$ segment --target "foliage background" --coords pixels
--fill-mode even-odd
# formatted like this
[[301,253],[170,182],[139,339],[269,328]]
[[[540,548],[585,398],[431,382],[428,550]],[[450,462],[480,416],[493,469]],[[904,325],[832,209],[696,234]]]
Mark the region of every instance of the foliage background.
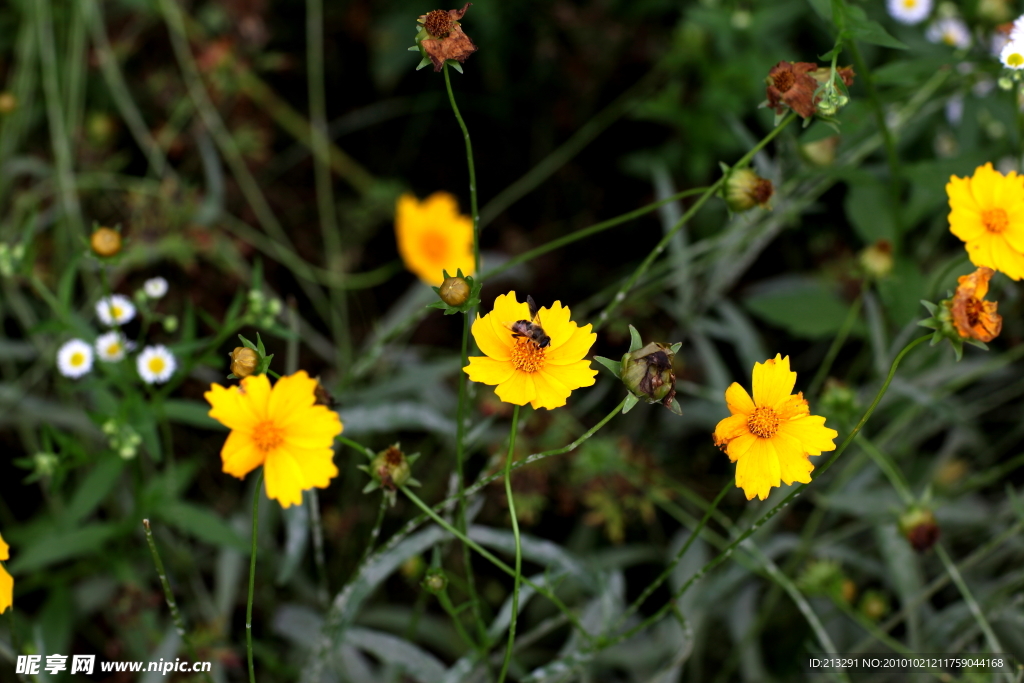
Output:
[[[459,325],[455,318],[416,314],[433,295],[397,262],[391,213],[399,193],[454,192],[468,210],[465,157],[439,74],[413,70],[414,18],[432,8],[409,2],[328,2],[323,19],[326,103],[336,152],[332,177],[340,243],[324,245],[308,146],[306,6],[293,0],[227,0],[183,4],[189,41],[221,131],[197,112],[157,0],[13,0],[0,8],[0,88],[16,95],[17,108],[0,116],[0,240],[28,248],[21,270],[0,282],[0,530],[11,544],[17,616],[3,622],[3,651],[84,652],[114,660],[170,658],[177,645],[138,520],[150,516],[201,659],[215,660],[216,680],[242,679],[248,508],[253,486],[220,473],[222,433],[206,415],[201,392],[224,377],[235,334],[256,335],[244,292],[256,287],[282,299],[286,311],[258,331],[285,368],[304,367],[334,391],[348,436],[378,450],[394,442],[424,454],[416,469],[428,503],[444,498],[452,468]],[[773,212],[730,216],[720,201],[701,211],[601,330],[594,353],[617,358],[628,344],[628,323],[649,339],[685,342],[676,367],[684,416],[641,405],[571,454],[522,469],[514,479],[525,534],[550,541],[528,559],[529,574],[567,553],[587,568],[565,588],[578,603],[615,616],[655,578],[733,469],[708,436],[725,411],[721,393],[731,380],[746,385],[753,362],[788,353],[805,392],[857,300],[851,332],[830,371],[848,390],[807,397],[844,437],[924,313],[918,300],[941,298],[969,268],[960,243],[948,233],[945,181],[987,161],[1018,168],[1023,140],[1013,94],[993,87],[1000,67],[983,46],[995,23],[981,2],[960,3],[977,39],[973,51],[959,53],[887,18],[881,1],[858,4],[909,49],[859,44],[896,138],[897,165],[888,164],[863,72],[859,72],[832,163],[815,163],[804,145],[832,135],[821,123],[787,130],[754,164],[778,188]],[[915,652],[957,652],[989,647],[982,623],[1007,651],[1024,660],[1021,473],[1020,290],[1000,275],[993,285],[1006,326],[988,354],[971,348],[958,365],[947,347],[920,348],[906,362],[868,429],[873,445],[899,466],[916,497],[929,490],[945,544],[985,616],[979,621],[935,552],[916,556],[895,529],[903,504],[866,447],[854,446],[828,475],[754,537],[761,551],[737,554],[679,601],[688,625],[665,621],[633,647],[614,648],[576,669],[579,680],[800,680],[799,656],[820,646],[802,608],[812,609],[842,653],[859,645],[886,652],[879,630]],[[684,189],[709,185],[772,127],[762,79],[779,60],[815,61],[836,39],[821,2],[605,2],[474,3],[462,24],[481,50],[452,78],[476,148],[485,266]],[[91,222],[122,225],[130,244],[110,274],[113,290],[129,293],[156,274],[172,282],[159,311],[182,319],[179,333],[150,329],[150,339],[171,344],[189,372],[167,397],[154,396],[126,377],[71,382],[57,375],[52,358],[63,339],[87,333],[99,290],[98,265],[83,254]],[[254,626],[259,681],[297,679],[326,608],[307,532],[309,505],[287,512],[264,507]],[[485,283],[484,306],[509,289],[572,306],[575,320],[592,321],[684,208],[671,204],[629,224],[548,253]],[[363,641],[345,641],[340,677],[355,680],[426,680],[420,655],[451,665],[465,651],[445,613],[418,586],[414,565],[385,579],[354,617]],[[377,498],[362,495],[361,453],[339,450],[340,476],[319,498],[330,595],[353,578],[378,512]],[[595,388],[575,392],[567,409],[528,414],[518,453],[564,446],[621,400],[622,387],[602,370]],[[482,386],[475,391],[470,476],[499,467],[509,409]],[[560,624],[516,654],[515,679],[578,648]],[[144,441],[137,459],[120,461],[99,428],[112,415],[135,425]],[[889,277],[866,285],[855,255],[883,237],[897,248]],[[719,519],[673,574],[676,587],[710,558],[731,529]],[[511,583],[478,558],[474,563],[489,611],[499,610]],[[475,523],[501,531],[509,527],[503,492],[491,485]],[[742,529],[768,509],[733,491],[721,508]],[[399,530],[415,510],[403,499],[385,515],[382,539]],[[543,626],[553,612],[535,599],[527,605],[521,633]],[[814,570],[853,585],[855,597],[816,583]],[[461,554],[441,544],[444,567],[461,577]],[[864,605],[864,595],[880,595],[895,623]],[[35,455],[57,453],[59,466],[41,477]],[[661,587],[641,613],[650,614],[672,595]],[[332,303],[347,311],[347,330],[329,315]],[[414,650],[381,639],[386,632],[404,638]],[[1022,8],[995,2],[1011,20]]]

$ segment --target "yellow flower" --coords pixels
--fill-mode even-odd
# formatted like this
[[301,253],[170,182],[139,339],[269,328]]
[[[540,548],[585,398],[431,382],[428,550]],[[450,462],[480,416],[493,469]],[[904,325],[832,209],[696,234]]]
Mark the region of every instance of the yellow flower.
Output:
[[[13,579],[4,566],[0,563],[0,613],[5,612],[7,608],[13,605]],[[0,535],[0,560],[5,561],[9,559],[9,547]]]
[[459,214],[456,198],[447,192],[435,192],[421,203],[411,194],[402,195],[397,202],[395,225],[399,252],[406,267],[423,281],[432,286],[439,286],[443,280],[443,269],[454,274],[460,267],[465,275],[472,275],[474,271],[473,234],[472,218]]
[[726,452],[731,461],[737,462],[736,485],[743,489],[748,500],[755,496],[764,501],[772,487],[780,486],[780,479],[789,485],[795,482],[808,483],[813,466],[807,457],[836,449],[833,441],[839,433],[824,426],[825,417],[810,415],[808,404],[800,392],[791,396],[797,374],[790,371],[789,357],[778,355],[762,363],[755,363],[752,380],[753,398],[737,383],[731,384],[724,395],[731,415],[719,422],[714,433],[715,443]]
[[267,497],[278,500],[283,508],[302,503],[302,491],[314,487],[325,488],[339,472],[333,462],[333,440],[343,429],[338,414],[321,405],[314,405],[317,382],[303,370],[282,378],[271,388],[267,375],[252,375],[241,380],[240,385],[227,388],[215,384],[203,395],[212,406],[209,415],[232,430],[221,451],[224,472],[241,478],[260,465],[264,466]]
[[514,336],[510,328],[515,322],[532,320],[528,304],[518,302],[515,291],[497,297],[492,311],[481,319],[478,313],[472,328],[474,339],[485,356],[469,358],[470,364],[463,369],[473,381],[496,386],[495,392],[502,401],[518,405],[529,403],[535,408],[551,409],[565,405],[568,397],[574,389],[594,385],[597,372],[584,357],[597,338],[590,324],[580,327],[570,320],[571,312],[557,301],[549,308],[541,308],[534,322],[540,325],[550,341],[544,344],[525,336]]
[[1013,171],[1004,177],[988,163],[977,168],[972,178],[951,177],[946,187],[950,206],[949,222],[951,232],[965,242],[970,259],[974,265],[988,267],[1002,272],[1016,281],[1024,277],[1024,194],[1024,179]]

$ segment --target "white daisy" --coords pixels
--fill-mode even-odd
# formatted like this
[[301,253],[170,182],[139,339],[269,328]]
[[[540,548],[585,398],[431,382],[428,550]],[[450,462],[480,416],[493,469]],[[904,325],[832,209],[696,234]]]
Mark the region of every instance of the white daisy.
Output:
[[1014,41],[1021,39],[1024,35],[1024,15],[1020,16],[1013,23],[1009,36],[1009,40]]
[[91,370],[93,362],[93,350],[88,343],[80,339],[72,339],[62,345],[57,352],[57,365],[61,374],[67,377],[78,378],[86,374]]
[[95,346],[97,355],[99,359],[105,362],[117,362],[123,359],[128,348],[128,344],[118,331],[110,331],[100,336],[96,341]]
[[149,384],[166,382],[176,370],[176,361],[172,353],[164,345],[146,346],[137,358],[137,370],[143,381]]
[[925,35],[928,40],[934,43],[943,43],[959,49],[965,49],[971,45],[971,35],[968,27],[961,19],[954,17],[946,17],[933,22],[928,28]]
[[1024,68],[1024,40],[1018,39],[1009,41],[1002,49],[999,56],[1000,60],[1005,67],[1014,70],[1019,70]]
[[168,291],[168,281],[162,277],[157,277],[146,280],[143,286],[143,290],[148,297],[152,299],[158,299],[163,297]]
[[920,23],[930,14],[933,4],[932,0],[887,0],[887,5],[890,15],[897,21],[904,24],[911,25]]
[[112,296],[101,298],[96,305],[96,312],[99,319],[107,326],[121,325],[131,321],[134,317],[136,312],[136,308],[129,298],[120,294],[113,294]]

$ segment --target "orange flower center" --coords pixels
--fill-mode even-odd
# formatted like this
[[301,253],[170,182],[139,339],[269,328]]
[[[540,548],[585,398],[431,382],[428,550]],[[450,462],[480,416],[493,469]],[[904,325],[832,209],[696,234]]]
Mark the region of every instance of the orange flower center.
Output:
[[252,440],[258,449],[266,453],[281,445],[284,440],[284,435],[283,430],[270,420],[266,420],[256,425],[252,435]]
[[747,426],[751,433],[761,438],[771,438],[777,433],[780,423],[780,419],[777,413],[770,407],[764,406],[760,406],[755,408],[754,412],[750,415],[747,421]]
[[448,242],[444,235],[434,231],[427,231],[420,236],[419,245],[422,252],[426,257],[432,261],[438,262],[443,260],[448,251]]
[[538,371],[544,366],[545,348],[541,348],[534,342],[526,338],[517,338],[516,342],[511,351],[511,361],[515,369],[530,373]]
[[1002,233],[1008,226],[1009,222],[1008,217],[1004,209],[999,208],[982,211],[982,222],[988,232],[996,234]]

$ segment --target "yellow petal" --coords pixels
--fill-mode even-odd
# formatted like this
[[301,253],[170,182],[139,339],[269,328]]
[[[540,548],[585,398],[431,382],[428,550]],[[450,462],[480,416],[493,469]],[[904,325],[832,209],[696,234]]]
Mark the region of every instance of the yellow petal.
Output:
[[264,467],[267,496],[278,501],[284,507],[302,503],[302,491],[313,487],[324,488],[328,486],[331,478],[338,475],[338,471],[333,462],[333,450],[329,448],[313,449],[276,448],[269,454]]
[[510,350],[514,341],[509,330],[502,327],[503,333],[497,333],[492,326],[492,321],[486,318],[480,318],[479,313],[471,328],[474,339],[481,350],[486,356],[499,361],[507,361],[511,358]]
[[986,163],[984,166],[978,167],[970,180],[970,190],[978,206],[983,210],[992,208],[994,204],[994,197],[997,178],[1002,177],[993,168],[991,163]]
[[509,361],[499,361],[485,356],[483,357],[468,357],[469,364],[463,369],[472,381],[490,385],[498,385],[510,379],[515,370],[514,366]]
[[773,359],[769,359],[763,363],[755,363],[752,382],[754,403],[758,406],[774,407],[789,398],[795,385],[796,373],[790,371],[790,363],[788,355],[783,358],[780,353]]
[[756,495],[761,501],[768,497],[771,488],[780,486],[780,469],[778,455],[770,439],[755,438],[748,451],[738,459],[736,473],[736,485],[743,489],[748,501]]
[[732,414],[741,414],[746,416],[752,413],[755,409],[754,403],[747,391],[739,384],[734,382],[727,389],[725,395],[727,406]]
[[4,567],[0,566],[0,614],[13,605],[13,579]]
[[952,176],[949,182],[946,186],[950,207],[954,209],[961,209],[970,210],[977,213],[981,210],[976,201],[970,189],[970,179]]
[[292,375],[281,377],[273,387],[268,403],[268,417],[278,425],[283,427],[295,412],[313,405],[315,401],[315,390],[317,386],[317,381],[309,377],[305,371],[301,370]]
[[728,443],[726,453],[731,462],[735,462],[744,456],[759,439],[759,438],[751,433],[747,433],[738,435]]
[[330,448],[336,436],[342,433],[343,429],[338,413],[321,405],[315,405],[296,410],[287,419],[277,423],[284,431],[284,439],[297,447],[308,448]]
[[954,209],[949,215],[950,231],[956,236],[965,242],[977,239],[985,233],[986,231],[979,214],[958,209]]
[[5,561],[9,559],[9,547],[0,534],[0,560]]
[[237,386],[225,387],[212,383],[210,391],[204,393],[204,397],[211,406],[209,416],[219,421],[230,429],[238,429],[251,431],[258,422],[262,421],[260,416],[255,413],[254,407],[246,395],[242,394]]
[[530,320],[529,307],[526,302],[518,302],[516,293],[514,290],[504,295],[500,295],[496,298],[491,313],[484,317],[489,320],[495,335],[507,335],[512,340],[511,333],[507,326],[511,325],[519,320]]
[[716,445],[720,445],[727,444],[734,439],[745,434],[750,434],[749,428],[747,422],[749,416],[742,414],[735,414],[725,418],[718,423],[713,434]]
[[1024,255],[1012,249],[1005,239],[996,238],[989,241],[992,257],[997,265],[995,268],[1009,277],[1014,280],[1018,280],[1024,277]]
[[577,326],[570,321],[570,311],[567,307],[563,307],[559,301],[555,301],[550,307],[541,308],[538,313],[539,323],[550,338],[550,348],[556,349],[566,343],[572,336]]
[[814,465],[810,462],[802,443],[795,438],[780,430],[771,440],[778,456],[780,477],[784,483],[789,484],[796,482],[807,483],[811,482],[810,472],[814,469]]
[[452,219],[459,216],[458,203],[456,198],[451,193],[439,191],[432,194],[425,199],[422,203],[421,211],[433,218],[444,219]]
[[518,405],[523,405],[536,399],[537,395],[532,374],[514,370],[509,378],[497,386],[495,393],[502,401]]
[[545,364],[563,365],[579,361],[586,356],[596,340],[596,333],[592,333],[592,325],[588,324],[582,327],[576,327],[569,338],[556,347],[553,341],[545,356]]
[[250,404],[252,412],[256,417],[258,421],[264,421],[268,419],[268,408],[271,392],[271,387],[268,376],[264,375],[252,375],[242,379],[240,383],[240,389],[245,399]]
[[554,378],[571,390],[594,385],[598,370],[592,367],[589,360],[581,360],[574,363],[559,365],[550,365],[545,363],[542,372]]
[[824,451],[833,451],[836,447],[833,441],[838,437],[838,432],[824,426],[825,418],[821,416],[809,415],[804,417],[782,422],[779,426],[779,433],[798,441],[803,451],[812,455],[819,455]]
[[229,435],[221,451],[222,465],[222,471],[238,478],[243,478],[250,472],[264,463],[265,453],[256,446],[250,433],[246,433],[239,430],[233,430]]
[[536,391],[536,396],[531,402],[534,408],[542,408],[551,409],[564,406],[572,390],[560,381],[557,377],[550,373],[543,370],[532,374]]

